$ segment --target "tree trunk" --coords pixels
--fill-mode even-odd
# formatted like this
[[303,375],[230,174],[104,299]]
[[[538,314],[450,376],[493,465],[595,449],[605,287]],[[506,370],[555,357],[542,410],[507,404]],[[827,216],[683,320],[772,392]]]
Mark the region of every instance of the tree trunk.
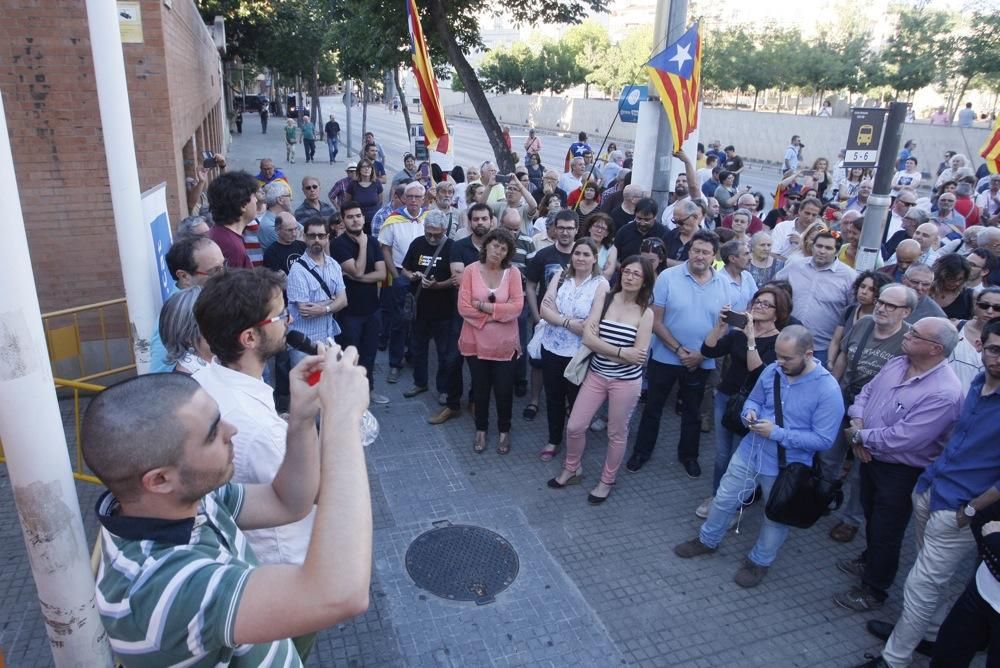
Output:
[[442,0],[429,0],[427,4],[431,18],[431,22],[441,41],[445,45],[450,63],[454,66],[487,136],[494,153],[500,174],[514,173],[514,161],[504,142],[501,128],[489,104],[475,71],[465,57],[453,33],[451,32]]
[[954,108],[949,108],[949,117],[953,118],[958,109],[961,104],[961,100],[963,99],[971,81],[971,77],[966,77],[963,81],[956,98],[955,99]]
[[393,67],[393,78],[397,96],[399,96],[401,109],[403,113],[407,136],[407,142],[410,143],[411,129],[411,121],[408,106],[406,102],[405,96],[401,87],[401,81],[398,67]]
[[589,88],[590,84],[588,83],[584,83],[584,98],[587,99],[589,98]]
[[753,110],[754,112],[755,110],[756,112],[758,103],[759,92],[760,91],[755,89],[754,93]]
[[362,85],[362,137],[367,131],[367,116],[369,97],[368,77],[366,75],[363,80]]
[[738,110],[739,104],[739,95],[740,91],[738,88],[735,92],[734,105],[734,109]]
[[313,62],[313,68],[310,80],[310,95],[312,99],[312,119],[320,140],[325,141],[323,134],[324,124],[322,120],[322,113],[319,96],[319,60]]

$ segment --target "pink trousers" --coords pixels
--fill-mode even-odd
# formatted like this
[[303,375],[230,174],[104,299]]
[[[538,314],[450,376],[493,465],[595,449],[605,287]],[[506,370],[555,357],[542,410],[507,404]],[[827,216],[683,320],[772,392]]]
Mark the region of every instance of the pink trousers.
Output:
[[614,484],[617,472],[625,455],[630,421],[641,391],[642,379],[626,380],[607,378],[591,370],[582,383],[567,424],[567,447],[563,468],[573,472],[579,468],[586,443],[586,433],[593,417],[607,398],[609,404],[608,435],[608,449],[600,480],[606,484]]

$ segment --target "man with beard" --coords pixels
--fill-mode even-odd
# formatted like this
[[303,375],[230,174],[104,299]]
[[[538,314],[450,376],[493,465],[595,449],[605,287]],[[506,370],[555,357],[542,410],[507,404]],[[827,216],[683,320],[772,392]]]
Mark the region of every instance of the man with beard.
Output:
[[[335,318],[335,314],[347,306],[348,300],[342,271],[339,264],[329,255],[330,234],[328,225],[322,218],[311,218],[304,223],[307,252],[292,265],[288,275],[287,288],[288,306],[292,319],[291,328],[302,333],[314,342],[322,342],[339,335],[341,329]],[[290,352],[293,366],[306,354],[300,351],[294,350]]]
[[633,255],[639,254],[642,241],[651,237],[663,239],[667,232],[667,228],[656,221],[658,206],[653,198],[642,198],[634,206],[635,214],[633,220],[619,229],[615,236],[614,244],[619,262]]
[[307,250],[305,242],[297,238],[300,225],[292,214],[286,211],[278,213],[274,223],[277,236],[276,242],[270,245],[264,254],[264,267],[288,275],[292,266]]
[[[211,364],[193,376],[218,407],[218,413],[225,424],[230,425],[233,451],[233,482],[248,484],[268,484],[275,480],[293,440],[306,440],[315,449],[315,426],[298,420],[285,422],[277,413],[271,387],[261,379],[267,362],[286,348],[285,339],[291,318],[283,300],[284,276],[259,267],[255,270],[226,272],[207,282],[195,305],[194,312],[201,334],[215,355]],[[315,513],[312,509],[301,520],[276,527],[246,531],[246,536],[260,564],[302,564],[308,551]],[[304,659],[315,639],[315,633],[295,639],[296,648]]]
[[381,405],[389,403],[389,398],[374,391],[374,367],[381,324],[378,283],[386,278],[386,266],[375,238],[364,232],[364,215],[359,203],[349,202],[341,206],[340,212],[346,231],[330,243],[332,257],[340,263],[346,287],[347,304],[338,318],[342,329],[342,338],[344,346],[354,346],[359,350],[359,362],[367,371],[371,403]]

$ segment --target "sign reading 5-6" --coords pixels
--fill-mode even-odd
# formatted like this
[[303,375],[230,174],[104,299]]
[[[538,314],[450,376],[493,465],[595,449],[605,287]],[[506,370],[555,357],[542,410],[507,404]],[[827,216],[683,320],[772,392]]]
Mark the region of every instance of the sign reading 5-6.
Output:
[[877,156],[887,109],[869,108],[854,108],[852,112],[851,123],[846,145],[846,153],[844,163],[844,167],[875,167],[877,160]]

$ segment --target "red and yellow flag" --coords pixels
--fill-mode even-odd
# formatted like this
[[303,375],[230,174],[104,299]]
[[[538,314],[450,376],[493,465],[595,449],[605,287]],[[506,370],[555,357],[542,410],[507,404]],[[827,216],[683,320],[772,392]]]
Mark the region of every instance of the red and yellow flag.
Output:
[[700,93],[701,47],[699,25],[695,24],[676,41],[661,52],[652,57],[647,63],[652,81],[658,92],[671,126],[674,150],[679,150],[697,125]]
[[981,149],[980,154],[985,160],[988,169],[990,173],[995,174],[1000,173],[1000,117],[994,126],[991,134]]
[[425,139],[428,149],[446,154],[451,152],[451,144],[438,88],[419,19],[419,15],[415,0],[407,0],[407,13],[414,73],[419,89],[421,102]]

